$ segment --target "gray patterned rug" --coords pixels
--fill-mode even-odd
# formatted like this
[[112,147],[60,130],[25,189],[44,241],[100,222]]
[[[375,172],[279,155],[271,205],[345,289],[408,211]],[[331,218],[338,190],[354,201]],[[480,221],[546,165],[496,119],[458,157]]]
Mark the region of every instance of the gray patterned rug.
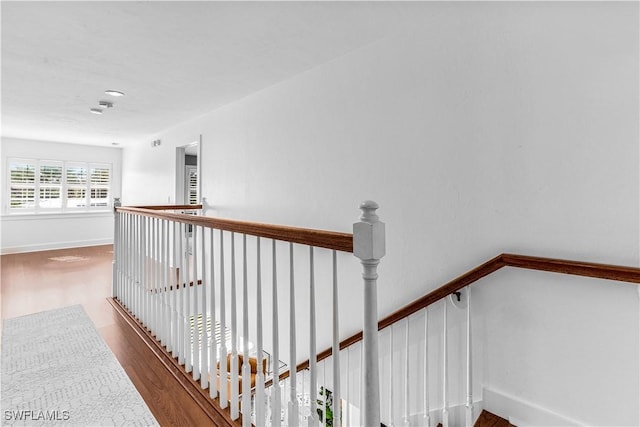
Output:
[[99,335],[95,327],[80,305],[3,320],[1,356],[1,424],[20,426],[139,426],[158,425],[155,419],[114,355]]

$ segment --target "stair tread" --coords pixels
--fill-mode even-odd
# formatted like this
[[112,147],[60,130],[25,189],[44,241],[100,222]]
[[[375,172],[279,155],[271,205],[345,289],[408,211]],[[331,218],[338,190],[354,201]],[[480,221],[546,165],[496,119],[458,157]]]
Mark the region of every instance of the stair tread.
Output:
[[473,427],[515,427],[507,420],[489,412],[485,410],[483,410]]

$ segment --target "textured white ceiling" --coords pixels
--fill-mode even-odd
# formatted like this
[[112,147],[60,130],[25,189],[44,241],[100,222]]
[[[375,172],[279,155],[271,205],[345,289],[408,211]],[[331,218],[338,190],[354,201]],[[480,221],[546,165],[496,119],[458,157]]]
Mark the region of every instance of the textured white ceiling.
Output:
[[[391,2],[370,3],[360,2],[106,2],[85,1],[64,2],[2,2],[1,6],[2,80],[2,136],[105,145],[147,142],[151,135],[293,76],[383,37],[400,23],[399,15],[406,12],[405,7]],[[101,115],[89,114],[89,108],[97,106],[99,100],[112,100],[115,106]],[[123,98],[110,98],[103,93],[107,88],[126,92]]]

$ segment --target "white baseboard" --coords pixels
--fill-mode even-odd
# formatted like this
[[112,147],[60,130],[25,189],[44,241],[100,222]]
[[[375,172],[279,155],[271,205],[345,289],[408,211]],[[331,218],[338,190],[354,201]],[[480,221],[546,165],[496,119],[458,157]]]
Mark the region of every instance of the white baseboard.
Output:
[[33,252],[81,247],[95,246],[113,244],[113,238],[109,238],[105,239],[100,239],[76,241],[59,242],[36,244],[27,245],[3,248],[0,250],[0,254],[4,255],[11,254]]
[[560,414],[543,407],[532,402],[529,402],[501,391],[485,387],[483,390],[483,405],[486,410],[510,421],[510,423],[519,427],[528,426],[583,426],[588,424]]

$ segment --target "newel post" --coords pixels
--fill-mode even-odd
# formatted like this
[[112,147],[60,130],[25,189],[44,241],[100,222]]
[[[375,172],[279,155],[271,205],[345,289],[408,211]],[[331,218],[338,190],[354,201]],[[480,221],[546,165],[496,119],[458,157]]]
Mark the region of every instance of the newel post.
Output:
[[362,214],[359,222],[353,223],[353,254],[360,259],[363,267],[364,291],[364,323],[363,327],[364,367],[364,407],[364,426],[380,426],[379,360],[378,355],[377,298],[377,267],[381,259],[385,254],[385,224],[379,220],[376,211],[379,207],[376,202],[367,200],[361,203],[360,207]]
[[120,217],[117,208],[121,206],[120,198],[114,198],[113,206],[114,210],[114,225],[113,248],[112,275],[112,297],[120,299],[121,295],[117,295],[118,291],[118,287],[117,284],[118,280],[118,276],[117,271],[120,266],[117,264],[122,261],[119,259],[120,247],[120,223],[119,219]]

